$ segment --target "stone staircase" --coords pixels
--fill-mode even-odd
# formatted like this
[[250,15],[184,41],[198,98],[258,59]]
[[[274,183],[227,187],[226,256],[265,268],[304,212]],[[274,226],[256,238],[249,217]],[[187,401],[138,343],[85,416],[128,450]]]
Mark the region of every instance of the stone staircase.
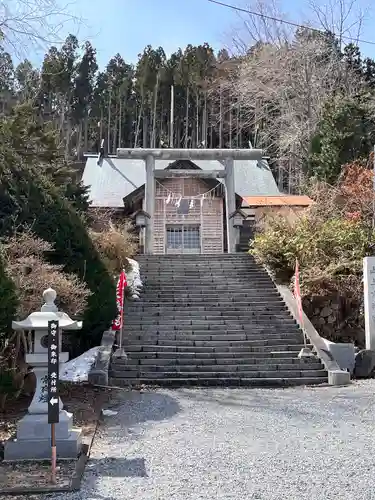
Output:
[[303,345],[302,332],[290,314],[268,274],[247,254],[222,255],[138,256],[145,287],[140,302],[127,302],[125,309],[123,344],[129,359],[113,358],[111,366],[111,381],[113,385],[121,386],[145,384],[168,385],[279,386],[327,383],[327,373],[318,359],[300,360],[298,354]]

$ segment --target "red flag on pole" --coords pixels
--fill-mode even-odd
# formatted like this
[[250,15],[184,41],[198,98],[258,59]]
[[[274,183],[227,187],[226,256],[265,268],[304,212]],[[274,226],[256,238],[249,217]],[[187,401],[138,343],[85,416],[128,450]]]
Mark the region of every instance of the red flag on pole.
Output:
[[116,331],[121,331],[123,324],[123,318],[124,296],[124,291],[127,284],[125,272],[123,270],[120,274],[119,279],[117,284],[116,303],[117,301],[118,314],[117,318],[113,321],[112,325],[112,329]]

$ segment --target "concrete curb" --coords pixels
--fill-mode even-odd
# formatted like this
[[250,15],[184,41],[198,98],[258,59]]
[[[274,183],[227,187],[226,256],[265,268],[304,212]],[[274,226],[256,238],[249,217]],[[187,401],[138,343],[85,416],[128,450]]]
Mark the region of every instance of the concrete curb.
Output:
[[112,351],[116,336],[116,332],[112,330],[108,330],[103,333],[101,344],[97,358],[95,362],[92,366],[88,376],[88,382],[93,385],[108,386],[109,382],[109,369]]
[[[328,373],[328,384],[336,386],[350,384],[350,373],[346,371],[341,370],[337,362],[333,359],[332,355],[328,350],[324,340],[316,330],[304,312],[303,313],[304,330],[308,338],[315,349],[318,357],[320,358]],[[294,296],[288,287],[284,285],[276,285],[279,292],[295,320],[300,324],[298,306]]]

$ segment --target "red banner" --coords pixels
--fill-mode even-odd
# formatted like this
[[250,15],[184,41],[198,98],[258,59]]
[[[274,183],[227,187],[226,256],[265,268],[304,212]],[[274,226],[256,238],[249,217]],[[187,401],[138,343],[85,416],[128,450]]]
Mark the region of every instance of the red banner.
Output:
[[121,271],[117,285],[116,302],[117,302],[118,314],[117,318],[113,321],[112,325],[112,329],[116,331],[121,331],[123,324],[123,318],[124,296],[124,291],[127,284],[125,272]]
[[299,314],[300,316],[301,325],[303,325],[303,315],[302,302],[300,289],[299,272],[299,266],[298,259],[296,259],[295,270],[295,281],[294,294],[297,302]]

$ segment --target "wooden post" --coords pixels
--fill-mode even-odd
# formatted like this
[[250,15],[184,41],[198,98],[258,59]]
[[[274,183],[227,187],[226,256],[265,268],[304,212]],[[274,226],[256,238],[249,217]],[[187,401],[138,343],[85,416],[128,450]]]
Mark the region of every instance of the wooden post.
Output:
[[154,223],[155,201],[155,180],[154,176],[155,164],[155,159],[153,155],[148,155],[145,160],[146,176],[145,203],[145,211],[151,216],[147,221],[145,236],[145,254],[153,254],[153,231]]
[[51,480],[52,484],[57,484],[56,475],[56,448],[55,429],[55,425],[53,422],[51,425],[51,449],[52,453],[51,468]]
[[235,229],[233,225],[233,218],[231,219],[228,217],[236,210],[235,197],[234,169],[234,162],[233,158],[228,158],[224,160],[225,166],[225,171],[226,175],[225,179],[226,193],[227,228],[228,248],[228,253],[234,253],[235,251],[236,240]]
[[59,422],[59,414],[60,410],[59,405],[59,394],[58,390],[59,378],[59,354],[60,338],[59,325],[58,321],[52,320],[48,322],[48,390],[47,394],[48,412],[48,421],[51,425],[51,480],[52,484],[56,484],[56,454],[55,424]]

